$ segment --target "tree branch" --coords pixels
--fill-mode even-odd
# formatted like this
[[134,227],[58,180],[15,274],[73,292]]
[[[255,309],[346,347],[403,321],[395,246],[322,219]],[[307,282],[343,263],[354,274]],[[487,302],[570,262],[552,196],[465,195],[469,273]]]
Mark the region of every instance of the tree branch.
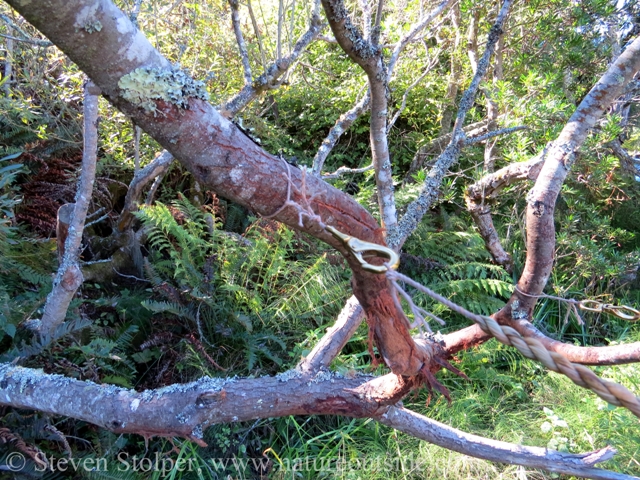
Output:
[[[97,10],[84,7],[97,0],[53,0],[29,4],[28,9],[18,0],[10,0],[20,13],[52,40],[96,82],[110,101],[164,147],[190,171],[198,182],[225,198],[250,208],[259,215],[271,216],[292,227],[307,232],[332,246],[344,255],[353,272],[353,290],[366,313],[370,331],[371,349],[375,343],[381,356],[394,373],[409,376],[418,376],[431,361],[433,353],[430,349],[416,345],[411,337],[404,313],[396,308],[386,278],[364,270],[351,251],[321,225],[330,225],[347,234],[369,242],[384,244],[381,230],[375,219],[352,198],[313,176],[308,176],[263,150],[204,100],[205,95],[200,85],[183,72],[176,72],[169,62],[157,52],[121,11],[107,0],[100,0],[101,7]],[[128,85],[137,81],[140,72],[159,79],[158,88],[168,82],[171,92],[190,92],[177,99],[152,95],[140,99],[130,92]],[[69,12],[92,11],[91,22],[100,21],[102,30],[88,34],[84,29],[78,29],[76,16]],[[306,206],[306,216],[301,215],[301,204]]]
[[461,432],[448,426],[401,407],[390,406],[384,414],[378,416],[377,420],[383,424],[444,448],[487,460],[544,469],[549,471],[593,479],[612,480],[636,478],[624,474],[593,468],[594,464],[608,460],[617,452],[612,447],[606,447],[596,451],[579,454],[562,453],[544,448],[523,446],[488,439],[474,435]]
[[78,263],[85,220],[91,199],[96,170],[97,148],[98,95],[101,91],[89,80],[84,87],[84,142],[81,174],[75,199],[75,206],[72,217],[69,223],[68,232],[64,248],[64,254],[50,293],[45,304],[39,330],[43,333],[50,333],[60,324],[64,321],[70,302],[83,281],[82,274]]
[[299,364],[298,369],[303,372],[312,372],[328,368],[332,362],[356,331],[364,318],[364,311],[355,296],[351,296],[346,303],[339,315],[334,325],[327,330],[327,332],[313,349]]
[[490,31],[485,51],[470,85],[461,99],[450,143],[439,157],[434,166],[428,174],[422,189],[416,200],[409,204],[405,214],[398,224],[397,230],[389,233],[387,239],[390,246],[395,249],[400,249],[408,237],[417,227],[422,218],[431,207],[437,197],[442,180],[450,168],[459,158],[465,139],[465,135],[462,128],[466,115],[471,107],[479,88],[480,83],[488,68],[493,51],[502,33],[502,26],[508,13],[512,0],[505,0],[493,26]]
[[282,75],[288,71],[288,70],[304,51],[307,47],[320,33],[324,29],[326,25],[322,24],[318,17],[312,17],[309,29],[299,38],[294,47],[292,52],[287,56],[279,59],[266,69],[264,73],[254,81],[250,81],[232,98],[218,108],[221,114],[227,118],[230,118],[234,116],[256,98],[263,93],[278,86],[278,81]]
[[387,73],[381,49],[377,45],[378,27],[376,26],[381,16],[383,1],[380,0],[370,43],[365,39],[351,20],[342,0],[321,0],[334,36],[345,53],[366,72],[369,84],[370,106],[371,111],[370,122],[370,142],[372,153],[372,162],[375,168],[378,203],[383,228],[392,231],[395,227],[397,220],[392,173],[389,151],[386,125],[388,112],[387,95]]
[[505,307],[497,315],[498,320],[506,322],[519,319],[530,318],[537,299],[547,282],[553,266],[555,250],[555,235],[554,214],[556,200],[565,179],[575,160],[576,153],[597,121],[608,107],[624,90],[625,86],[640,68],[640,38],[638,38],[620,55],[582,101],[557,138],[549,148],[541,171],[534,186],[527,197],[527,255],[523,272],[518,282],[516,290]]
[[325,174],[321,177],[325,180],[338,178],[343,175],[350,173],[352,174],[363,173],[367,171],[373,170],[374,166],[372,164],[362,168],[348,168],[343,166],[339,168],[334,172],[327,174]]
[[509,165],[492,174],[487,175],[479,181],[468,187],[465,193],[465,200],[467,208],[478,228],[480,234],[485,242],[486,247],[496,264],[501,265],[510,273],[513,268],[513,261],[511,257],[503,248],[491,217],[491,204],[498,196],[499,192],[508,186],[518,181],[536,179],[542,167],[544,160],[544,154],[540,154],[528,161]]
[[[440,155],[446,147],[451,141],[454,133],[451,132],[438,137],[427,144],[419,148],[413,158],[410,166],[404,180],[405,183],[411,183],[413,175],[422,168],[427,159],[431,155]],[[473,138],[484,134],[488,132],[489,119],[484,119],[466,126],[462,129],[466,137]]]
[[353,123],[369,108],[370,94],[369,89],[366,94],[348,111],[341,115],[324,140],[316,153],[313,160],[312,173],[317,176],[321,174],[324,163],[329,154],[336,144],[343,133],[350,128]]
[[138,207],[141,202],[142,194],[143,190],[148,183],[162,175],[168,171],[174,159],[169,152],[165,150],[151,162],[135,174],[129,186],[125,200],[123,209],[118,220],[118,228],[119,232],[125,232],[130,228],[134,218],[133,212],[137,211]]
[[510,321],[510,325],[524,337],[529,338],[534,338],[544,345],[546,349],[561,354],[571,362],[586,365],[617,365],[622,364],[635,363],[640,361],[640,342],[608,346],[594,347],[587,347],[568,344],[552,339],[545,335],[527,320],[522,320]]
[[232,25],[238,46],[243,66],[245,84],[250,85],[253,80],[248,52],[246,46],[242,32],[240,23],[239,8],[238,0],[228,0],[231,10]]
[[[325,139],[314,157],[312,170],[315,175],[320,175],[325,161],[329,154],[336,144],[341,136],[362,114],[368,110],[371,97],[371,90],[369,89],[363,98],[351,109],[342,115],[340,117]],[[442,13],[450,2],[446,0],[435,9],[427,15],[421,18],[416,25],[412,27],[409,34],[407,35],[393,46],[394,49],[391,60],[387,68],[387,83],[391,80],[392,75],[399,56],[402,51],[410,41],[414,40],[416,35],[421,31],[435,18]],[[364,17],[363,21],[365,26],[370,25],[371,21],[371,15],[369,3],[370,0],[362,0],[361,3]],[[365,27],[363,42],[369,41],[371,32]],[[334,35],[333,39],[323,38],[323,40],[334,43],[338,43]],[[424,76],[424,75],[414,82],[414,87]],[[390,126],[386,129],[389,130]]]

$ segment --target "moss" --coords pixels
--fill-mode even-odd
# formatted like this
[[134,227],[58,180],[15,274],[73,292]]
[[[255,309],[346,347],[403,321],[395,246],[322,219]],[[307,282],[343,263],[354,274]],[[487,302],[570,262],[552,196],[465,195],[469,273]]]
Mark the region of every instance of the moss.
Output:
[[119,79],[118,85],[123,91],[123,98],[151,113],[155,114],[157,110],[156,101],[161,100],[173,104],[182,109],[188,109],[188,98],[196,98],[208,101],[209,96],[204,87],[204,82],[196,81],[189,75],[181,69],[164,70],[156,68],[138,68]]

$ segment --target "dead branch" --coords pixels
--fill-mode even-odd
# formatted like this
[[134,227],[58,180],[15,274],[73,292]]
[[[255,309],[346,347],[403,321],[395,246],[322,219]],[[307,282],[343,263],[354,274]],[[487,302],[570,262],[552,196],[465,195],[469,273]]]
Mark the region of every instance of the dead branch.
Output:
[[97,152],[97,145],[98,97],[100,90],[89,80],[84,87],[84,137],[83,154],[81,174],[75,199],[75,206],[72,218],[69,222],[68,230],[64,248],[64,255],[54,282],[52,290],[47,297],[39,330],[44,333],[50,333],[65,319],[70,302],[83,281],[82,274],[78,263],[85,220],[91,199],[96,170]]
[[[451,141],[452,137],[452,133],[447,133],[431,141],[427,144],[419,148],[413,158],[410,166],[404,180],[405,183],[411,183],[413,175],[422,168],[429,157],[432,156],[440,155],[446,147]],[[469,125],[463,128],[465,135],[470,138],[479,136],[488,132],[489,119],[486,119]]]
[[102,385],[44,373],[38,370],[0,364],[0,403],[83,420],[117,433],[136,433],[148,438],[154,436],[187,438],[202,446],[206,445],[202,439],[203,430],[210,425],[289,415],[338,414],[353,417],[371,417],[386,425],[438,445],[480,458],[534,467],[591,478],[634,478],[625,475],[593,468],[593,464],[610,459],[614,452],[611,448],[582,454],[565,454],[546,449],[498,442],[464,433],[405,409],[392,406],[411,390],[414,384],[392,374],[381,377],[358,376],[348,378],[323,370],[313,374],[304,374],[298,370],[291,370],[277,376],[254,379],[203,378],[195,382],[139,392],[111,385]]
[[[486,141],[497,136],[510,134],[519,131],[524,130],[528,128],[527,126],[515,126],[497,130],[493,130],[486,133],[482,135],[467,138],[465,141],[465,145],[471,145]],[[489,169],[486,168],[486,161],[485,163],[485,171],[489,172],[493,172],[493,168]]]
[[381,415],[376,418],[379,422],[395,429],[409,434],[415,437],[454,451],[491,461],[544,469],[549,471],[593,479],[611,480],[635,478],[622,474],[593,468],[593,464],[605,461],[613,457],[616,452],[613,448],[608,447],[592,452],[577,454],[564,453],[538,447],[526,447],[488,439],[474,435],[461,432],[448,426],[401,407],[391,406]]
[[322,171],[325,161],[331,151],[336,144],[343,133],[350,128],[353,123],[369,108],[370,96],[370,92],[369,91],[349,110],[340,116],[322,143],[315,155],[313,161],[312,171],[314,175],[318,176]]

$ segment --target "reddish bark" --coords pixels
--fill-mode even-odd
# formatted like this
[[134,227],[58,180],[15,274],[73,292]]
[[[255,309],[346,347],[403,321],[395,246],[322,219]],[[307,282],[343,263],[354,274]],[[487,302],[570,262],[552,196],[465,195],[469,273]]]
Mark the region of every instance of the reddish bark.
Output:
[[[126,100],[118,83],[122,77],[140,68],[163,72],[171,70],[170,64],[131,23],[127,16],[108,0],[51,0],[25,3],[18,0],[10,0],[10,4],[72,59],[101,89],[105,97],[164,147],[192,173],[198,182],[222,196],[247,207],[262,215],[271,215],[282,207],[287,200],[288,185],[286,164],[262,149],[205,101],[193,97],[187,98],[188,110],[162,100],[154,100],[156,112],[150,112]],[[365,309],[372,332],[382,356],[395,373],[410,376],[418,374],[422,366],[430,361],[429,356],[416,347],[409,334],[404,314],[395,307],[384,278],[362,270],[355,260],[333,236],[319,227],[316,221],[303,216],[303,227],[299,225],[300,211],[290,205],[273,217],[294,228],[300,229],[328,243],[346,256],[353,271],[356,295]],[[343,232],[366,241],[384,244],[382,232],[374,218],[348,195],[309,175],[306,179],[306,197],[311,199],[311,207],[326,225],[331,225]],[[290,167],[292,183],[300,190],[302,183],[302,172],[296,168]],[[304,193],[292,188],[291,200],[302,204]],[[99,31],[83,27],[97,22],[102,26]]]

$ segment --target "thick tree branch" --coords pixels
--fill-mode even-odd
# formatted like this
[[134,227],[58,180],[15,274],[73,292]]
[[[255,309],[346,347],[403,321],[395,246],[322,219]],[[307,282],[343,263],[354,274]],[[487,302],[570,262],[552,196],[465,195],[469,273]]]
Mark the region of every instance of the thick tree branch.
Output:
[[509,324],[524,337],[530,338],[534,338],[541,342],[547,349],[561,354],[571,362],[586,365],[616,365],[640,362],[640,342],[610,346],[594,347],[586,347],[568,344],[552,339],[546,336],[527,320],[514,320]]
[[256,379],[229,379],[205,377],[188,384],[177,384],[155,390],[138,392],[111,385],[101,385],[88,381],[81,381],[58,375],[45,374],[38,370],[0,364],[0,404],[26,408],[87,421],[117,433],[133,433],[147,436],[182,436],[203,445],[202,434],[204,428],[215,423],[227,423],[287,415],[340,414],[355,417],[371,417],[383,406],[394,403],[407,394],[414,385],[392,374],[381,377],[360,376],[348,379],[324,370],[305,375],[297,370],[291,370],[274,377],[264,377]]
[[[345,256],[354,273],[353,284],[354,292],[366,312],[372,341],[377,345],[381,356],[394,373],[410,376],[418,375],[431,361],[433,353],[412,341],[405,315],[395,307],[391,291],[384,277],[365,271],[343,244],[320,225],[330,225],[345,233],[366,241],[384,245],[382,233],[375,219],[353,199],[319,179],[310,176],[267,153],[221,115],[203,99],[205,95],[200,85],[183,72],[174,70],[168,61],[159,54],[121,11],[107,0],[43,0],[25,7],[20,0],[11,0],[11,4],[55,43],[92,78],[111,102],[164,147],[190,171],[198,182],[224,197],[250,208],[259,215],[271,216],[294,228],[303,230],[333,246]],[[183,93],[179,98],[146,92],[136,83],[141,75],[146,83],[150,76],[157,79],[156,89]],[[90,33],[82,27],[99,21],[103,29]],[[302,212],[300,205],[308,205],[308,211]]]
[[90,82],[86,82],[84,93],[84,138],[82,167],[81,174],[75,199],[75,206],[69,225],[61,264],[53,284],[53,288],[47,298],[41,321],[40,331],[44,333],[51,333],[65,319],[70,302],[83,281],[82,274],[78,263],[86,215],[91,201],[93,186],[95,178],[97,155],[97,141],[98,101],[100,90]]
[[0,403],[83,420],[117,433],[133,433],[145,436],[181,436],[204,446],[203,430],[210,425],[289,415],[339,414],[351,417],[372,417],[384,424],[440,446],[480,458],[501,462],[506,462],[591,478],[635,478],[621,474],[593,468],[594,464],[610,459],[615,452],[610,448],[582,454],[565,454],[546,449],[499,442],[464,433],[405,409],[391,406],[407,394],[414,384],[392,374],[376,378],[357,376],[350,379],[322,370],[314,374],[304,374],[297,370],[291,370],[277,376],[254,379],[227,379],[206,377],[191,383],[138,392],[119,387],[72,379],[58,375],[49,375],[37,370],[2,364],[0,368]]
[[576,153],[597,121],[613,101],[623,92],[626,85],[640,68],[640,38],[638,38],[620,55],[582,101],[558,137],[549,148],[541,171],[534,186],[527,197],[527,253],[525,266],[514,293],[508,303],[497,316],[501,321],[506,321],[530,318],[538,295],[542,292],[547,282],[553,266],[555,249],[555,235],[554,214],[556,200],[564,181],[576,158]]

